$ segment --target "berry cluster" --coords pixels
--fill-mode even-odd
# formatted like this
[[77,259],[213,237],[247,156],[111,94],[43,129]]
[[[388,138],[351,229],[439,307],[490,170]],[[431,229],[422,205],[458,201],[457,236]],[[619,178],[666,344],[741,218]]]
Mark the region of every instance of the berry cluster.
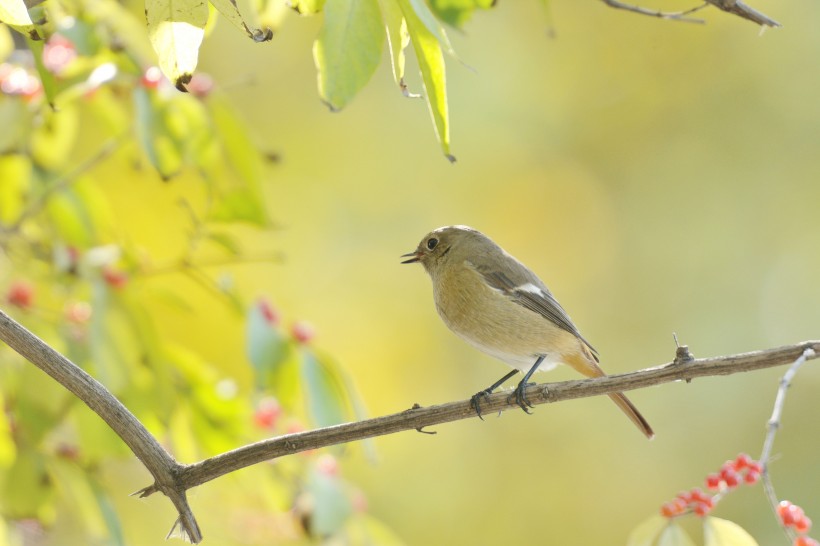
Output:
[[752,485],[759,481],[762,470],[762,466],[758,461],[754,461],[748,454],[741,453],[733,460],[726,461],[721,467],[718,473],[714,473],[707,476],[706,481],[706,485],[708,489],[716,491],[733,489],[739,485],[741,480],[747,484]]
[[742,482],[750,485],[759,482],[762,470],[762,465],[747,454],[741,453],[735,459],[726,461],[717,473],[708,474],[705,483],[708,490],[719,492],[715,495],[710,495],[697,488],[679,493],[673,501],[664,504],[661,508],[661,514],[669,518],[692,512],[699,516],[704,516],[710,512],[717,502],[722,494],[739,486]]
[[780,502],[777,508],[777,512],[783,526],[794,530],[799,535],[794,542],[794,546],[820,546],[816,540],[805,535],[810,531],[812,524],[811,519],[806,516],[802,508],[785,500]]

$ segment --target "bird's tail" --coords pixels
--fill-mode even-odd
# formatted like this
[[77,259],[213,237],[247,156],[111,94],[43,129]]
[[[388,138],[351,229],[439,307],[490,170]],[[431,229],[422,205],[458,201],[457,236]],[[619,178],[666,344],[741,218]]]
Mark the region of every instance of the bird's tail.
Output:
[[626,396],[622,393],[619,392],[608,395],[612,400],[643,433],[648,439],[652,439],[654,436],[654,431],[642,415]]
[[[609,396],[612,400],[641,431],[648,439],[654,438],[654,431],[643,416],[625,395],[621,392],[609,394]],[[584,346],[585,351],[577,353],[565,358],[566,363],[570,365],[575,370],[587,377],[601,377],[606,375],[594,359],[591,352]]]

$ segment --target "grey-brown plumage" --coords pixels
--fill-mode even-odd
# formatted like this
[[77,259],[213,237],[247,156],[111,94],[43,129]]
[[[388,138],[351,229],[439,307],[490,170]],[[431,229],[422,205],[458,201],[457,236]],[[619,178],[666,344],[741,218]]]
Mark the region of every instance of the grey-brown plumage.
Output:
[[[426,235],[404,263],[420,262],[432,279],[435,304],[440,317],[451,330],[476,348],[527,374],[515,391],[516,400],[526,412],[528,404],[524,395],[524,389],[532,372],[549,370],[561,363],[569,365],[586,377],[597,377],[605,375],[598,364],[597,353],[581,334],[568,315],[542,281],[529,269],[483,234],[466,226],[447,226],[435,230]],[[615,393],[609,396],[650,439],[654,434],[647,422],[622,393]],[[515,372],[473,397],[474,405],[480,416],[480,396],[490,392]]]

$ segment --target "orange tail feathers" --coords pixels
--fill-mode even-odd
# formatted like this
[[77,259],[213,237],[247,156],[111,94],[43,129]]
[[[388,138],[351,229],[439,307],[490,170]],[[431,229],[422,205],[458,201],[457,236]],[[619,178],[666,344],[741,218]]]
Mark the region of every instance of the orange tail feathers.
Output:
[[[654,438],[654,431],[643,416],[625,395],[621,392],[609,394],[609,396],[612,400],[641,431],[648,439]],[[588,350],[583,353],[575,353],[564,360],[575,370],[587,377],[601,377],[606,375],[594,359],[592,355]]]

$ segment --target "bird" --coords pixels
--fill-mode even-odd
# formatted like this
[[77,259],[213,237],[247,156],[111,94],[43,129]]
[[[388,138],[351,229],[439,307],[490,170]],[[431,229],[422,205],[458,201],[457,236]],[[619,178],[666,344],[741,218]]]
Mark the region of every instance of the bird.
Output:
[[[600,366],[598,353],[582,335],[567,313],[540,278],[523,264],[478,230],[462,225],[439,227],[425,235],[414,251],[401,256],[403,264],[420,263],[432,280],[434,301],[438,314],[449,329],[475,348],[510,365],[513,369],[499,380],[471,397],[471,405],[482,420],[480,402],[519,371],[525,374],[510,396],[526,414],[532,406],[524,393],[535,371],[547,371],[561,364],[566,364],[587,378],[602,377],[606,375]],[[654,436],[653,429],[637,409],[621,391],[608,395],[649,440]]]

